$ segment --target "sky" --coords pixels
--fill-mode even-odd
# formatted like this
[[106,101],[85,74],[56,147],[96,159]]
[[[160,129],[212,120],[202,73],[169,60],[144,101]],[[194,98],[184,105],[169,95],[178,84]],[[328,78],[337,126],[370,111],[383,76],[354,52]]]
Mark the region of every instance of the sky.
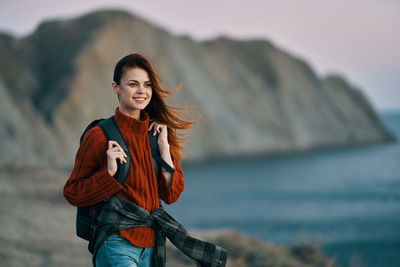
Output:
[[290,54],[306,61],[316,72],[318,76],[323,77],[330,73],[340,74],[353,86],[362,90],[375,108],[381,111],[400,110],[400,0],[273,0],[204,0],[200,1],[180,0],[71,0],[67,1],[41,0],[30,1],[24,0],[0,0],[0,31],[9,33],[19,37],[29,34],[44,20],[72,18],[97,9],[114,8],[127,10],[158,26],[162,27],[174,34],[186,34],[197,40],[205,40],[222,34],[238,39],[246,39],[250,38],[267,39]]

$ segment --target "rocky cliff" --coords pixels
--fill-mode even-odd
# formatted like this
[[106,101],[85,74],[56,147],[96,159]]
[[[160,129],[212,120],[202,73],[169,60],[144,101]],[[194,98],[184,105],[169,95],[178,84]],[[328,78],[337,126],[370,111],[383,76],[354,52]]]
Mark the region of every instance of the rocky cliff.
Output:
[[100,10],[74,19],[45,21],[29,36],[17,38],[4,33],[0,36],[0,135],[5,153],[0,153],[0,164],[17,164],[71,166],[77,149],[80,135],[88,123],[95,119],[112,115],[118,102],[111,88],[113,69],[118,59],[129,53],[137,52],[148,56],[169,88],[173,89],[183,82],[181,92],[166,100],[170,105],[181,106],[187,104],[196,107],[203,117],[191,130],[184,154],[188,159],[303,150],[322,147],[355,145],[388,141],[394,141],[394,137],[384,126],[371,105],[360,90],[338,75],[319,77],[306,62],[287,53],[267,40],[235,40],[225,37],[199,42],[185,36],[176,36],[133,14],[115,10]]

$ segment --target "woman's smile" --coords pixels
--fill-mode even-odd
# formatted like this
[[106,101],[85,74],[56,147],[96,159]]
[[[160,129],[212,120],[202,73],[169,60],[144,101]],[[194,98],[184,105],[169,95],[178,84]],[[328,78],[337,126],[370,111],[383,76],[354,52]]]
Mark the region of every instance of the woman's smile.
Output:
[[147,98],[141,97],[134,97],[134,99],[135,101],[140,103],[144,103]]

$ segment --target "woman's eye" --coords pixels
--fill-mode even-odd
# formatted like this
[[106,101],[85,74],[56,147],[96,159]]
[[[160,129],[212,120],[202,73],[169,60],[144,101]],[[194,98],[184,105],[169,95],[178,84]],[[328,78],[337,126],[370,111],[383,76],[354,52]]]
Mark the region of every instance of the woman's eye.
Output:
[[151,87],[153,85],[149,84],[146,84],[147,87]]
[[129,86],[136,86],[138,84],[134,83],[130,83]]

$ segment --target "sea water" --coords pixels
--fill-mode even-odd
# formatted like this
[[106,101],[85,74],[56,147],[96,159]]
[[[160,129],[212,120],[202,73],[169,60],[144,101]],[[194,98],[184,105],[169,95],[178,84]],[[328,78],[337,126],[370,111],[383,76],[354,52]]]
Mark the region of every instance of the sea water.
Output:
[[[332,257],[342,266],[400,266],[400,142],[387,144],[375,145],[355,148],[318,151],[280,156],[211,161],[195,164],[182,164],[185,177],[186,187],[179,200],[172,205],[164,205],[170,213],[187,228],[207,229],[224,228],[232,228],[269,242],[285,244],[297,244],[318,243],[325,254]],[[400,137],[400,113],[383,113],[381,115],[386,125]]]

